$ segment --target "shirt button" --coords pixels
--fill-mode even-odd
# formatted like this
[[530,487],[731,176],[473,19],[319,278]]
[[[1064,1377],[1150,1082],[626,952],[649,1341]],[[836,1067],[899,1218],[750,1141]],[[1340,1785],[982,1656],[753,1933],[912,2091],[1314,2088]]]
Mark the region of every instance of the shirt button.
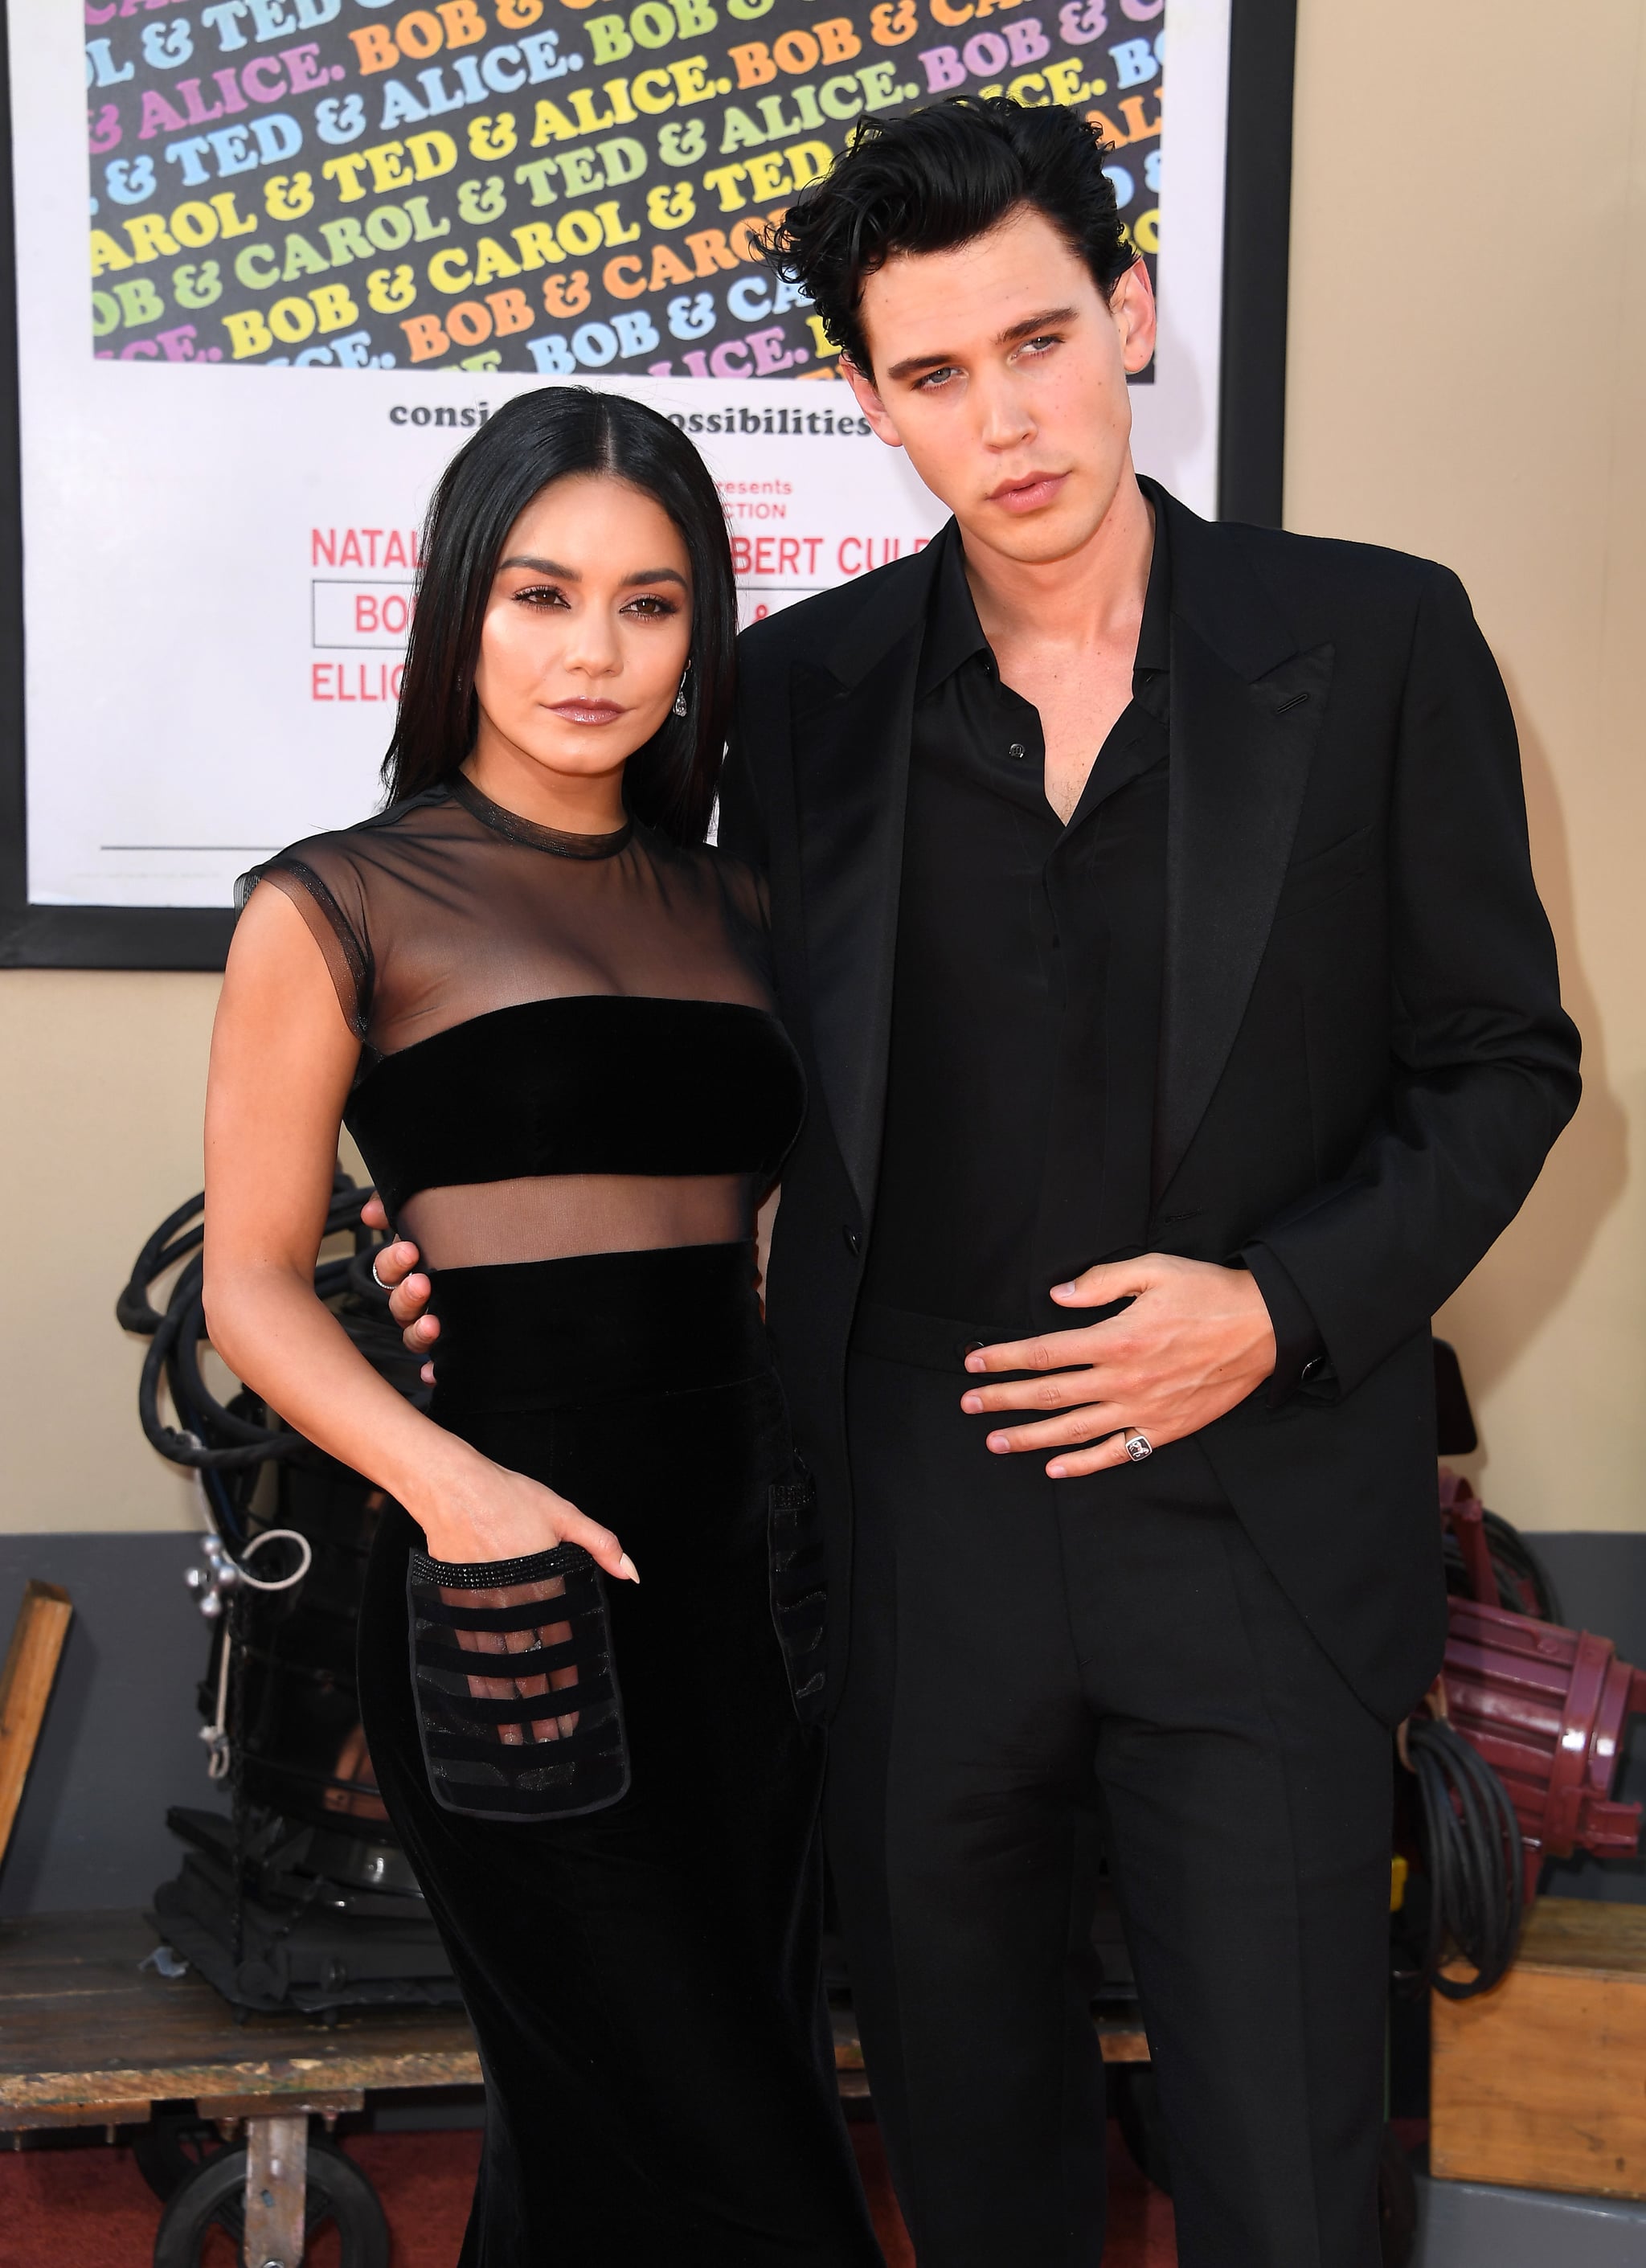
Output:
[[1015,741],[1008,746],[1008,754],[1015,761],[1022,761],[1025,758],[1027,751],[1024,744],[1019,741]]

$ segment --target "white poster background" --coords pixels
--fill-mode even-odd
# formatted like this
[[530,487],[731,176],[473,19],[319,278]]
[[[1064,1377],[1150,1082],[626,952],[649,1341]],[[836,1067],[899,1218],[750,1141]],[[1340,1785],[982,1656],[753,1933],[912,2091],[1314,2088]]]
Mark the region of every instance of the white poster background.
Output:
[[[528,376],[97,360],[90,332],[83,26],[69,0],[12,0],[10,9],[23,489],[29,898],[41,905],[225,907],[236,875],[274,848],[375,809],[401,652],[411,538],[434,480],[465,432],[411,414],[491,408],[539,381]],[[767,434],[766,417],[856,419],[844,385],[781,379],[734,382],[624,379],[620,388],[669,413],[754,413],[760,431],[696,435],[725,497],[740,563],[745,618],[907,553],[941,526],[945,512],[897,453],[856,433]],[[1161,340],[1155,383],[1133,388],[1136,460],[1203,513],[1214,511],[1229,0],[1171,0],[1169,107],[1162,139]]]

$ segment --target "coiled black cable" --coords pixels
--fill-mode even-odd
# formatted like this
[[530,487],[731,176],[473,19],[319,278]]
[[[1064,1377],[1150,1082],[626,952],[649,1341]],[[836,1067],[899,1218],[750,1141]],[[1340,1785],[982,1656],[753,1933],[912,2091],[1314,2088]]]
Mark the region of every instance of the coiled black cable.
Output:
[[[1497,1587],[1497,1603],[1505,1610],[1557,1624],[1564,1619],[1552,1577],[1517,1529],[1501,1516],[1483,1507],[1483,1523]],[[1448,1526],[1443,1535],[1443,1547],[1448,1589],[1458,1595],[1470,1596],[1473,1594],[1458,1540]]]
[[[1493,1766],[1445,1722],[1424,1717],[1412,1719],[1406,1729],[1406,1754],[1418,1786],[1423,1865],[1430,1890],[1427,1931],[1420,1967],[1401,1974],[1401,1981],[1419,1991],[1431,1986],[1450,1999],[1464,1999],[1487,1992],[1500,1981],[1515,1957],[1524,1912],[1524,1852],[1519,1826],[1509,1793]],[[1473,1978],[1460,1979],[1440,1973],[1453,1948],[1477,1971]]]
[[[144,1245],[115,1306],[121,1327],[151,1339],[137,1391],[140,1421],[150,1443],[171,1462],[201,1471],[215,1515],[230,1540],[243,1523],[235,1476],[250,1482],[265,1462],[292,1456],[305,1446],[301,1436],[279,1425],[270,1425],[217,1400],[200,1368],[199,1350],[206,1336],[203,1298],[203,1195],[197,1195],[168,1216]],[[358,1218],[366,1194],[340,1167],[336,1175],[323,1235],[353,1234],[354,1254],[316,1264],[314,1290],[322,1300],[348,1292],[386,1311],[388,1300],[369,1273],[375,1244]],[[150,1286],[182,1261],[163,1314],[151,1302]],[[160,1415],[159,1392],[165,1382],[180,1424],[170,1426]]]

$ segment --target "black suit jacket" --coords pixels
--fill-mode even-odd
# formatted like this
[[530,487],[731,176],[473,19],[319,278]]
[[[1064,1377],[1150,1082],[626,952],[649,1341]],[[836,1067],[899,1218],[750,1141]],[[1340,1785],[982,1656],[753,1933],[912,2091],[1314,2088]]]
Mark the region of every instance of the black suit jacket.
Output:
[[[1554,944],[1531,874],[1516,731],[1499,674],[1454,575],[1396,552],[1201,519],[1150,484],[1169,519],[1173,564],[1167,953],[1149,1248],[1220,1262],[1259,1241],[1281,1260],[1318,1320],[1328,1366],[1277,1409],[1260,1390],[1199,1437],[1220,1482],[1271,1569],[1362,1700],[1390,1722],[1409,1709],[1437,1669],[1445,1631],[1436,1492],[1430,1319],[1517,1212],[1579,1094],[1577,1034],[1561,1008]],[[816,1473],[830,1535],[835,1680],[841,1675],[852,1492],[843,1397],[846,1350],[873,1221],[884,1101],[912,703],[931,572],[929,550],[783,612],[745,632],[719,839],[769,876],[779,1002],[808,1071],[812,1105],[784,1177],[767,1301],[799,1445]]]

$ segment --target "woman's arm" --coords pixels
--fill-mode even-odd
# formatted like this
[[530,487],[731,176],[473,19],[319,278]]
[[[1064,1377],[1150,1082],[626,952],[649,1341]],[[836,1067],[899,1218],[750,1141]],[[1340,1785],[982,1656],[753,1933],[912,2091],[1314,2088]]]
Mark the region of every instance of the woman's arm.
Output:
[[565,1540],[583,1546],[609,1574],[638,1580],[617,1539],[544,1486],[497,1465],[413,1409],[367,1362],[313,1290],[313,1271],[328,1205],[342,1111],[358,1058],[358,1043],[343,1021],[321,954],[299,913],[279,889],[264,887],[254,895],[235,932],[213,1035],[206,1116],[205,1312],[212,1344],[233,1369],[305,1437],[386,1491],[421,1525],[433,1557],[459,1563],[528,1556]]

